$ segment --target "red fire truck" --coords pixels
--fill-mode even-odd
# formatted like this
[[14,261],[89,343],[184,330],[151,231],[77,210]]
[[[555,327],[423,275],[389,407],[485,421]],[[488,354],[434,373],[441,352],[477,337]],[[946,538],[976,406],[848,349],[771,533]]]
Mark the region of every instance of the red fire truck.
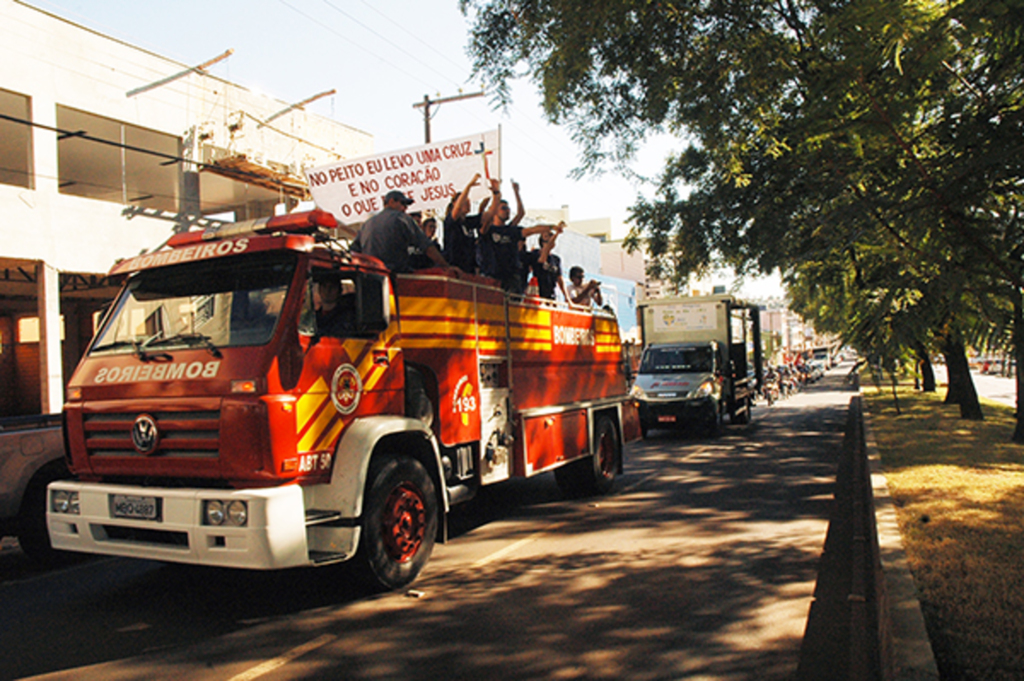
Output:
[[[328,212],[313,211],[177,234],[162,249],[118,263],[110,272],[126,281],[71,380],[64,412],[69,463],[77,478],[50,484],[47,526],[56,549],[238,568],[272,569],[355,560],[355,567],[375,586],[395,589],[412,581],[427,561],[436,540],[445,540],[447,512],[453,505],[471,498],[481,486],[553,470],[560,486],[570,494],[607,493],[621,469],[623,443],[639,437],[639,418],[628,396],[616,319],[607,313],[585,311],[544,300],[506,295],[491,279],[432,270],[394,276],[375,258],[349,252],[329,235],[336,222]],[[334,321],[327,323],[322,306],[334,300]]]

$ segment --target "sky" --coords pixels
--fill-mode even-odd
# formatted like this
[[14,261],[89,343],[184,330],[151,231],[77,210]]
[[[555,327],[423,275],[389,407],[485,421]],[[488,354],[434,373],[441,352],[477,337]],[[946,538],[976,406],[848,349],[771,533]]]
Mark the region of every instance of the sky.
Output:
[[[376,154],[424,144],[424,109],[413,107],[428,95],[435,99],[482,91],[481,82],[472,79],[471,61],[466,52],[470,23],[460,12],[456,0],[94,0],[26,0],[30,4],[84,26],[190,66],[201,64],[233,48],[233,55],[207,69],[211,74],[291,104],[334,88],[337,93],[306,105],[306,110],[372,134]],[[614,238],[625,237],[627,211],[640,193],[651,197],[651,188],[610,169],[600,176],[574,180],[567,175],[579,164],[579,151],[565,131],[544,120],[536,85],[524,78],[513,87],[513,103],[507,110],[497,108],[489,95],[432,107],[431,138],[436,141],[502,128],[502,179],[518,181],[526,208],[559,208],[568,204],[571,220],[611,218]],[[666,157],[682,143],[668,136],[656,136],[641,151],[630,169],[637,176],[655,178]]]

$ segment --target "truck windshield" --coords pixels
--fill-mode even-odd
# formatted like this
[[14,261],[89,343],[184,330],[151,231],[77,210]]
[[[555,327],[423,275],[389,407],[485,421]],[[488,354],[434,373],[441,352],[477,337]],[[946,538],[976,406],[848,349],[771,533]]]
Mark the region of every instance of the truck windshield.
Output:
[[201,346],[216,355],[222,347],[266,344],[273,335],[296,265],[295,256],[275,254],[237,257],[209,262],[185,264],[139,272],[122,293],[110,318],[93,345],[92,353],[135,353],[145,360],[148,354]]
[[645,374],[686,373],[706,373],[714,370],[713,351],[710,347],[671,347],[667,348],[650,348],[644,353],[639,372]]

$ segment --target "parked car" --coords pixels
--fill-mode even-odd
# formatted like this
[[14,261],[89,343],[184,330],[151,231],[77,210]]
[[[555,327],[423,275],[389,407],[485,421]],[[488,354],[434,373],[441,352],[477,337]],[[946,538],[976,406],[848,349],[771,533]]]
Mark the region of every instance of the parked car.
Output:
[[822,360],[812,360],[806,363],[806,369],[808,382],[816,382],[824,376],[826,371],[826,362]]
[[60,414],[0,419],[0,536],[16,536],[23,551],[31,557],[42,562],[52,561],[63,555],[51,548],[46,523],[46,499],[47,485],[52,481],[71,477],[65,461]]

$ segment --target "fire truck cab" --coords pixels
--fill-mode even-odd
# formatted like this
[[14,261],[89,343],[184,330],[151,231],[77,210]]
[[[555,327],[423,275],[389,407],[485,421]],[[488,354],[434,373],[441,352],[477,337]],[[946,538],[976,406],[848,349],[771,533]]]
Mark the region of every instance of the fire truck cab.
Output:
[[472,497],[481,486],[553,470],[562,489],[573,494],[608,492],[621,469],[623,443],[639,437],[639,418],[629,398],[615,318],[537,299],[507,295],[489,279],[434,270],[394,275],[374,258],[349,252],[330,237],[335,221],[329,213],[314,211],[174,235],[165,248],[118,263],[110,272],[126,281],[70,381],[64,415],[69,464],[76,478],[49,486],[48,527],[54,548],[216,566],[269,570],[353,559],[370,584],[395,589],[412,581],[427,561],[436,539],[444,540],[449,507]]

